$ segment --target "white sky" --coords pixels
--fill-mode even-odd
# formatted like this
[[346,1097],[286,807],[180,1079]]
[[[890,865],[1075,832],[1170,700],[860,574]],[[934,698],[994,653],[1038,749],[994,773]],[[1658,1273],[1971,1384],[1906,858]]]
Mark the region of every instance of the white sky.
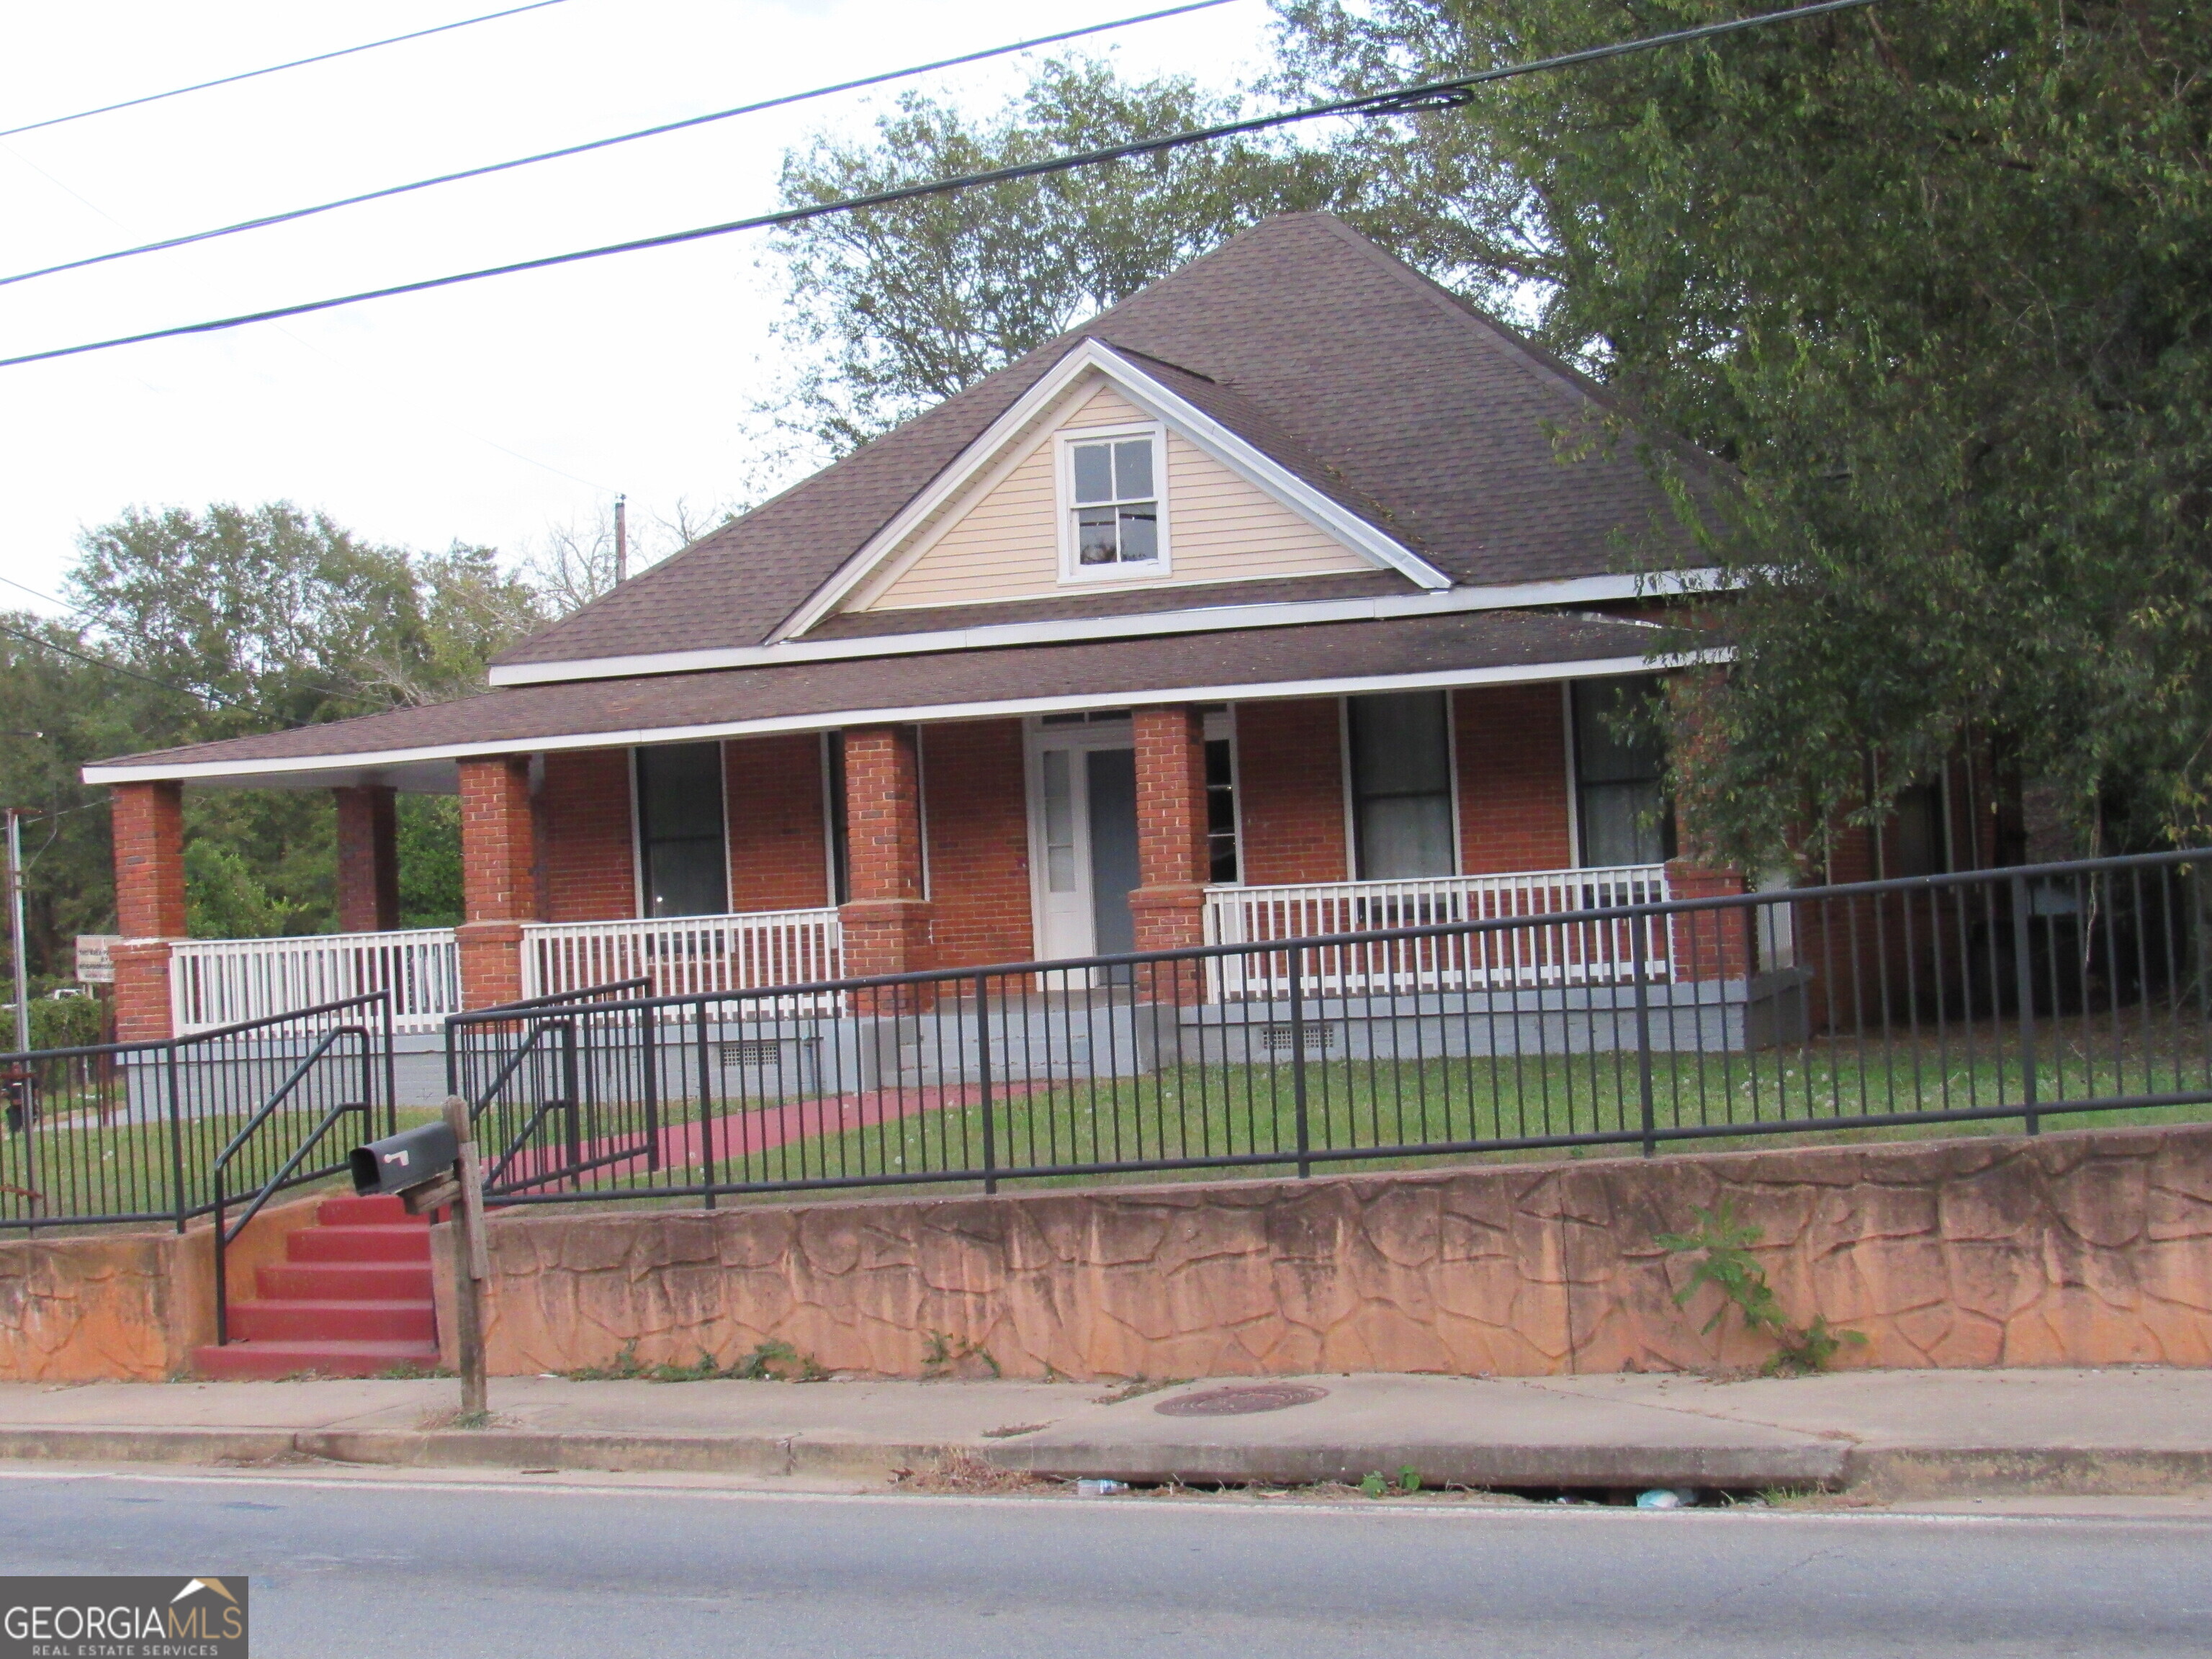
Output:
[[[130,507],[290,499],[375,539],[431,550],[457,538],[521,553],[555,522],[588,522],[617,489],[629,492],[634,521],[737,495],[747,473],[746,410],[778,382],[775,268],[761,232],[204,336],[0,371],[0,575],[54,592],[79,532]],[[1143,0],[1076,0],[1048,8],[997,0],[571,0],[543,11],[0,141],[0,274],[1143,10]],[[0,289],[0,356],[732,218],[773,208],[781,153],[823,128],[860,134],[896,88],[841,96],[176,251]],[[0,127],[499,9],[495,0],[326,0],[312,7],[255,0],[81,0],[0,13]],[[1238,3],[1093,40],[1133,75],[1194,71],[1223,87],[1261,68],[1267,47],[1265,0]],[[1026,80],[1029,55],[905,83],[988,107]],[[34,602],[0,588],[0,607]]]

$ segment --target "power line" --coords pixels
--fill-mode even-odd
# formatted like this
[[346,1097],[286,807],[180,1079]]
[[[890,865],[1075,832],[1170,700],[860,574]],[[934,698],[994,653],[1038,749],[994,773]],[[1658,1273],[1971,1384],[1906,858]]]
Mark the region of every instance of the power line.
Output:
[[1583,50],[1559,56],[1083,152],[764,214],[720,223],[212,319],[1,358],[3,368],[164,339],[206,333],[533,270],[687,243],[1029,178],[1048,175],[1330,116],[1413,113],[1464,104],[1478,85],[1729,34],[1765,25],[1867,7],[1877,0],[1816,0],[1816,3]]
[[583,154],[768,110],[793,105],[1231,3],[1233,0],[1194,0],[1190,3],[1076,28],[688,118],[501,161],[445,173],[217,227],[0,277],[2,286],[267,228],[363,204]]
[[189,687],[182,684],[164,680],[106,659],[100,658],[17,628],[0,620],[0,632],[27,644],[66,656],[94,666],[115,672],[164,690],[218,706],[266,719],[271,718],[262,710],[211,691]]
[[529,3],[283,63],[52,118],[0,130],[0,138],[49,128],[100,115],[427,37],[562,3],[565,0],[531,0]]

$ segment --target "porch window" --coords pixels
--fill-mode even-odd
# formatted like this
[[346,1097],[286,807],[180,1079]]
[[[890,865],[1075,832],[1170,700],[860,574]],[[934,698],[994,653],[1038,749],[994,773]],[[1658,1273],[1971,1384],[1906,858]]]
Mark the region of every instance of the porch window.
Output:
[[1346,700],[1357,872],[1360,880],[1451,875],[1456,868],[1447,694],[1439,691],[1354,696]]
[[1571,689],[1581,864],[1586,868],[1656,864],[1674,855],[1674,830],[1671,806],[1662,793],[1663,753],[1656,735],[1642,717],[1652,713],[1659,683],[1651,676],[1631,676],[1575,682]]
[[1158,477],[1158,434],[1149,431],[1116,433],[1095,441],[1066,442],[1065,448],[1070,575],[1107,575],[1131,567],[1153,572],[1164,568],[1164,550]]
[[1205,744],[1209,881],[1214,884],[1233,884],[1238,880],[1238,869],[1232,759],[1230,738],[1208,739]]
[[728,863],[725,836],[725,799],[720,744],[708,743],[638,749],[635,753],[639,833],[646,915],[655,917],[723,914],[728,910]]

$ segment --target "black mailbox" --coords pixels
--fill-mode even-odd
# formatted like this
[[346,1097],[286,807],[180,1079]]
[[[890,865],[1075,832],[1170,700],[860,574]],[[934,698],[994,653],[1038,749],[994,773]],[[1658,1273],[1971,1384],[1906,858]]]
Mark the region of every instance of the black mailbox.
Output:
[[458,1140],[451,1126],[439,1120],[353,1149],[349,1155],[350,1170],[356,1194],[399,1194],[449,1174],[459,1154]]

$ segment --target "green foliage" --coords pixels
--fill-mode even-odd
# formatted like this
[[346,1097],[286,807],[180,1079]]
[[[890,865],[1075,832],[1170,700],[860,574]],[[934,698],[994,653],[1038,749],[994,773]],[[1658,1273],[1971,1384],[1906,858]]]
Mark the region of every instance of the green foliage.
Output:
[[464,919],[459,804],[453,796],[401,795],[397,804],[396,839],[400,881],[400,926],[406,928],[455,927]]
[[1706,1285],[1718,1290],[1723,1301],[1701,1329],[1707,1334],[1719,1328],[1731,1305],[1738,1311],[1746,1330],[1774,1340],[1778,1350],[1761,1368],[1765,1375],[1804,1375],[1825,1370],[1844,1344],[1863,1344],[1867,1339],[1858,1331],[1832,1328],[1822,1314],[1802,1328],[1789,1322],[1753,1252],[1761,1237],[1761,1230],[1736,1218],[1732,1200],[1723,1200],[1711,1211],[1692,1207],[1698,1226],[1688,1234],[1660,1234],[1655,1242],[1670,1253],[1701,1252],[1686,1284],[1674,1296],[1677,1306],[1684,1306]]
[[[791,313],[781,332],[810,368],[794,389],[795,420],[819,443],[840,452],[872,437],[1174,270],[1238,229],[1276,212],[1346,203],[1340,162],[1260,138],[1218,143],[1051,178],[1022,180],[807,222],[779,234]],[[906,94],[863,145],[824,139],[786,157],[781,193],[787,204],[817,202],[1172,131],[1227,118],[1237,106],[1179,77],[1130,84],[1097,62],[1050,61],[1007,106],[981,122],[921,94]]]
[[[84,535],[68,588],[81,610],[71,623],[0,614],[0,800],[41,810],[26,827],[29,951],[33,969],[64,973],[75,934],[114,931],[113,895],[105,792],[80,784],[77,771],[88,760],[457,696],[480,687],[488,656],[545,619],[547,607],[525,580],[502,570],[491,550],[459,545],[427,556],[368,544],[327,520],[279,501],[252,508],[135,510]],[[219,938],[314,932],[336,926],[334,822],[323,791],[188,791],[186,798],[188,900],[191,930]],[[460,909],[457,811],[450,800],[407,796],[400,806],[402,920],[417,927],[457,922]]]
[[[1734,672],[1688,689],[1674,711],[1686,818],[1717,850],[1760,861],[1792,845],[1809,859],[1839,817],[1881,816],[1889,798],[1978,732],[2000,733],[2027,774],[2054,781],[2089,848],[2150,834],[2193,839],[2212,823],[2212,682],[2201,668],[2212,632],[2212,562],[2205,556],[2212,423],[2212,11],[2179,1],[1930,0],[1809,21],[1487,88],[1464,110],[1364,125],[1341,142],[1384,179],[1401,250],[1481,284],[1523,278],[1527,313],[1547,343],[1583,362],[1656,419],[1740,468],[1742,489],[1711,498],[1702,520],[1714,562],[1738,592],[1727,613],[1739,654]],[[1303,85],[1356,88],[1512,61],[1739,14],[1727,0],[1291,0],[1290,71]],[[1658,450],[1650,460],[1680,487],[1695,472]]]
[[185,852],[188,928],[192,937],[221,939],[273,937],[285,933],[301,907],[271,894],[257,872],[234,847],[206,838],[188,841]]
[[702,1348],[696,1361],[686,1365],[668,1362],[647,1365],[638,1359],[635,1339],[626,1342],[607,1364],[577,1368],[561,1374],[572,1381],[642,1381],[667,1383],[737,1380],[757,1381],[816,1382],[830,1376],[815,1361],[787,1343],[775,1340],[766,1340],[725,1368]]
[[969,1360],[977,1360],[994,1379],[1003,1376],[1002,1368],[988,1349],[972,1339],[954,1340],[946,1333],[933,1329],[926,1332],[922,1364],[926,1375],[941,1376]]
[[[30,1045],[34,1050],[93,1046],[110,1040],[105,1005],[91,996],[53,997],[34,994],[29,1003]],[[14,1047],[14,1029],[11,1022],[0,1034],[9,1048]]]

